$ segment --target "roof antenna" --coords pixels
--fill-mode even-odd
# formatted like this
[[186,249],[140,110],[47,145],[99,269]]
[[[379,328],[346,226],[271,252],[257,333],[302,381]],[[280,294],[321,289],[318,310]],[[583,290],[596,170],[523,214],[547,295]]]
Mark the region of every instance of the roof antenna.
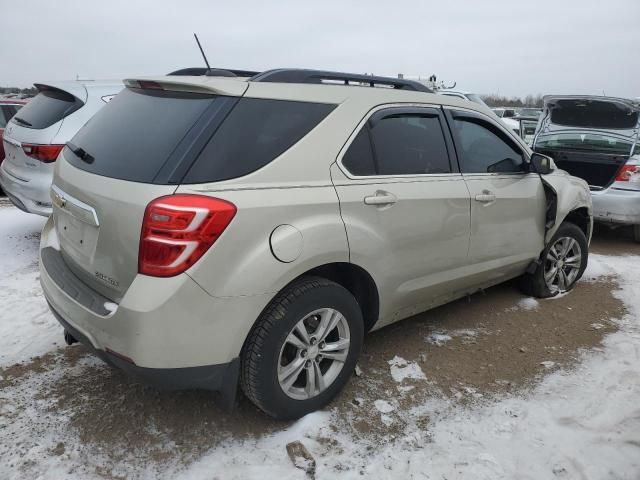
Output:
[[196,33],[194,33],[194,36],[201,53],[203,57],[205,63],[207,67],[207,75],[211,70],[211,68],[207,58]]

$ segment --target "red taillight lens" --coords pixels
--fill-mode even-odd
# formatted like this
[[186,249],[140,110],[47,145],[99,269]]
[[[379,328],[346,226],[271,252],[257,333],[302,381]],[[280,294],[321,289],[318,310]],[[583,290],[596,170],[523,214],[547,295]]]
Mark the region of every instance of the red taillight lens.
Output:
[[228,226],[237,211],[235,205],[223,200],[199,195],[177,194],[156,199],[147,206],[144,216],[139,251],[139,273],[152,276],[167,277],[174,276],[190,268],[213,244]]
[[51,163],[55,161],[65,145],[50,145],[28,144],[23,143],[22,148],[25,154],[30,157],[40,161],[44,163]]
[[618,172],[616,179],[616,181],[623,182],[629,181],[635,175],[640,174],[640,166],[632,164],[624,164]]

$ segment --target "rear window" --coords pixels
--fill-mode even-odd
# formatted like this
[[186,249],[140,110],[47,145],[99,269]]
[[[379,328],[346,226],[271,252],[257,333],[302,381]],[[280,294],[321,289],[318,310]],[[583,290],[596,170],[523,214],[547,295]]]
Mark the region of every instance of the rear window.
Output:
[[[208,95],[150,90],[125,89],[102,108],[72,139],[65,150],[65,158],[76,167],[92,173],[113,178],[148,183],[152,183],[161,168],[186,134],[203,114],[219,97]],[[78,153],[80,148],[86,155],[84,161]]]
[[226,180],[246,175],[266,165],[283,153],[300,140],[334,109],[335,105],[315,103],[265,99],[241,98],[227,118],[213,136],[185,177],[183,183],[202,183]]
[[39,93],[22,108],[19,113],[14,117],[14,121],[20,125],[28,128],[39,129],[44,129],[58,122],[67,116],[76,111],[84,105],[82,101],[67,92],[57,89],[50,88]]
[[555,104],[551,106],[551,122],[558,125],[570,126],[579,128],[610,129],[632,129],[638,124],[638,112],[621,104],[611,102],[592,100],[558,100]]

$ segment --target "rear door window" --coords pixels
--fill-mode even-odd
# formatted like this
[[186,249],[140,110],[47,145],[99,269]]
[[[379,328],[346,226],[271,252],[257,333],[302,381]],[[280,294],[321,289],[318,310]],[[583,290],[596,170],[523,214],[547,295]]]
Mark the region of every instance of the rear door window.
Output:
[[268,164],[299,141],[316,126],[334,109],[336,105],[293,101],[249,98],[241,98],[237,104],[207,144],[185,177],[182,183],[207,183],[235,178],[249,174]]
[[10,119],[16,114],[19,109],[20,109],[21,105],[0,105],[0,128],[5,128]]
[[370,137],[369,128],[365,126],[357,135],[349,147],[342,160],[343,165],[352,175],[359,176],[369,176],[376,175],[377,171],[375,166]]
[[406,114],[394,114],[379,121],[371,129],[372,141],[377,161],[379,175],[409,175],[451,173],[451,168],[443,132],[438,115],[423,115],[408,113]]
[[512,173],[525,171],[524,155],[521,149],[495,126],[474,117],[458,116],[454,115],[453,127],[458,153],[461,158],[461,168],[463,173]]
[[382,176],[435,174],[450,173],[452,170],[440,112],[431,108],[414,108],[392,107],[374,113],[367,123],[358,134],[343,157],[342,164],[352,175],[361,176],[380,175]]
[[15,116],[14,121],[20,125],[28,128],[39,129],[44,129],[58,122],[67,116],[76,111],[84,105],[82,101],[65,91],[53,88],[49,88],[40,92],[26,105],[20,110],[19,114]]

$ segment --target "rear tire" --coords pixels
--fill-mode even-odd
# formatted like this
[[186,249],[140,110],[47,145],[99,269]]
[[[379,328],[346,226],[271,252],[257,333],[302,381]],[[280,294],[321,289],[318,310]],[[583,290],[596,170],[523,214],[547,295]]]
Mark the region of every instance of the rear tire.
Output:
[[275,297],[261,315],[246,341],[241,357],[240,385],[246,396],[259,408],[276,419],[296,419],[327,405],[348,381],[355,367],[362,345],[364,331],[362,314],[358,303],[350,292],[338,284],[323,278],[307,277],[288,286]]
[[584,232],[574,224],[565,221],[559,228],[541,255],[535,272],[531,274],[527,273],[521,277],[521,289],[525,294],[540,298],[546,298],[570,291],[582,276],[587,265],[588,259],[588,244]]
[[640,243],[640,224],[637,224],[633,225],[633,238],[635,242]]

